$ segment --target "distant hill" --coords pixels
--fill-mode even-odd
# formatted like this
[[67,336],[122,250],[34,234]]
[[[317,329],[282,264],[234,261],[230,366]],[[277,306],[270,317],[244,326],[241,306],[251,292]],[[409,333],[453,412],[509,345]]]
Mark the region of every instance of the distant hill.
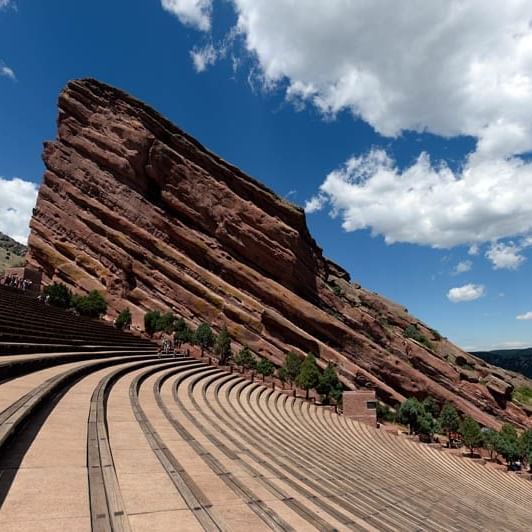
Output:
[[518,372],[528,377],[532,377],[532,347],[529,348],[519,349],[496,350],[484,352],[473,352],[472,354],[482,359],[491,364],[513,371]]
[[22,265],[27,249],[24,245],[19,243],[10,237],[0,232],[0,275],[3,275],[6,268]]

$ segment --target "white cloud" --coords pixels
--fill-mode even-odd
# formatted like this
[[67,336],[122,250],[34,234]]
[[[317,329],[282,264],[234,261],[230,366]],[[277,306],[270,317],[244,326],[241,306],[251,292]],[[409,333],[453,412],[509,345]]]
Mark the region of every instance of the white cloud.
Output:
[[523,314],[515,316],[517,320],[523,320],[527,321],[532,320],[532,312],[530,311]]
[[485,295],[485,287],[482,285],[471,284],[467,284],[460,287],[451,288],[448,292],[447,297],[451,302],[456,303],[461,302],[472,301],[480,298]]
[[12,0],[0,0],[0,9],[2,9],[8,7],[12,2]]
[[452,273],[456,275],[470,271],[472,268],[473,263],[469,260],[464,260],[466,261],[460,261],[455,267]]
[[211,43],[207,45],[202,47],[192,49],[190,53],[196,72],[200,73],[205,71],[208,67],[214,64],[218,58],[218,52]]
[[498,347],[503,348],[509,348],[507,349],[514,348],[522,348],[530,346],[530,342],[519,341],[517,340],[512,340],[514,341],[510,341],[502,342],[502,343],[498,345]]
[[10,236],[19,242],[26,244],[29,231],[29,223],[36,200],[37,196],[38,188],[36,184],[19,178],[7,179],[0,177],[0,232]]
[[478,244],[474,244],[470,246],[468,250],[468,254],[474,256],[478,255],[480,251],[480,247]]
[[321,210],[327,202],[327,198],[324,194],[320,194],[313,197],[305,202],[304,210],[308,214]]
[[[478,140],[476,150],[465,160],[461,170],[453,172],[443,163],[431,161],[424,153],[408,168],[398,168],[380,149],[348,160],[342,168],[328,175],[318,196],[307,201],[306,212],[314,212],[329,202],[332,214],[340,216],[346,230],[370,228],[373,234],[382,234],[388,242],[408,242],[440,247],[468,244],[472,253],[478,253],[478,244],[528,233],[532,228],[532,164],[523,160],[519,155],[532,149],[532,4],[527,0],[517,0],[488,4],[483,0],[411,0],[398,3],[393,0],[308,0],[304,4],[282,0],[232,0],[238,19],[236,27],[248,53],[254,58],[253,79],[268,89],[276,85],[286,90],[286,97],[297,104],[311,103],[327,116],[346,110],[370,124],[381,134],[394,137],[408,130],[451,136],[468,135]],[[395,13],[392,18],[382,13]]]
[[204,31],[209,31],[211,26],[212,0],[161,0],[161,4],[164,9],[177,17],[181,23],[194,27],[199,30]]
[[8,77],[10,79],[14,81],[16,80],[16,76],[14,70],[9,67],[2,62],[0,62],[0,76]]
[[428,154],[424,153],[410,166],[401,171],[394,162],[383,150],[374,149],[366,155],[351,158],[340,168],[330,173],[320,187],[319,202],[313,198],[307,203],[314,208],[306,212],[313,212],[328,204],[332,207],[332,214],[341,216],[343,228],[348,231],[370,228],[374,235],[383,235],[387,243],[404,242],[447,248],[462,244],[487,242],[532,231],[532,163],[526,163],[516,158],[480,161],[476,156],[469,157],[458,175],[443,163],[437,166],[431,164]]
[[520,254],[523,248],[523,247],[510,242],[507,244],[500,242],[491,245],[490,247],[486,252],[486,256],[492,263],[494,269],[503,269],[516,270],[526,260],[524,256]]
[[[368,122],[385,135],[397,135],[402,130],[430,131],[447,136],[463,134],[483,137],[483,150],[498,150],[508,144],[520,143],[530,132],[530,110],[523,112],[522,105],[531,100],[532,34],[529,22],[532,17],[532,9],[528,0],[511,0],[488,7],[483,0],[409,0],[399,4],[393,0],[307,0],[303,9],[300,3],[283,0],[232,0],[238,15],[238,27],[244,38],[247,49],[254,54],[266,77],[274,81],[287,80],[289,94],[310,100],[327,114],[348,109]],[[395,13],[392,18],[383,13]]]

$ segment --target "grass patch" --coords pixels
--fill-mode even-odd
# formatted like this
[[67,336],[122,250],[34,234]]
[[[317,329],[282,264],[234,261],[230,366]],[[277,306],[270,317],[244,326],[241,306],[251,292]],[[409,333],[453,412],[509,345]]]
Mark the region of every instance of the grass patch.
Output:
[[532,405],[532,388],[527,387],[519,387],[514,389],[512,396],[512,400],[528,405]]
[[404,336],[408,338],[412,338],[423,345],[429,349],[433,348],[432,344],[428,338],[422,334],[420,330],[414,325],[409,325],[404,331]]

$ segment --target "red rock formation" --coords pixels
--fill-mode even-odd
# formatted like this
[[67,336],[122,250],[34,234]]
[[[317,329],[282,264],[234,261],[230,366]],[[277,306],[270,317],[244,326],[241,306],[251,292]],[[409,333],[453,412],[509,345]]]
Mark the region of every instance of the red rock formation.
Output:
[[[527,413],[509,400],[508,389],[526,379],[487,364],[440,338],[401,307],[350,282],[348,273],[325,258],[308,231],[304,212],[210,152],[149,107],[122,92],[94,80],[71,81],[59,98],[58,139],[45,145],[44,160],[47,168],[31,225],[28,260],[31,265],[42,269],[47,279],[61,280],[77,291],[104,290],[113,313],[128,305],[133,311],[135,324],[140,325],[146,309],[173,310],[194,325],[205,320],[218,327],[225,323],[236,344],[248,344],[253,350],[279,364],[288,350],[317,353],[322,364],[332,360],[337,363],[347,386],[374,385],[380,398],[392,403],[408,396],[433,395],[443,401],[448,400],[486,425],[496,426],[504,418],[523,426],[532,425]],[[432,342],[432,349],[404,336],[405,327],[414,324]]]

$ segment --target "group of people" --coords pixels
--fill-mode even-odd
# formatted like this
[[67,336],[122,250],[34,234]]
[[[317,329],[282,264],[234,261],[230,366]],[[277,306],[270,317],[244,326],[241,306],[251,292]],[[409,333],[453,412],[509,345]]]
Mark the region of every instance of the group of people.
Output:
[[32,281],[19,276],[6,274],[0,281],[0,284],[25,291],[30,290],[32,286]]
[[174,338],[172,334],[167,333],[163,333],[161,340],[161,345],[158,354],[159,358],[164,355],[173,355],[175,358],[177,354],[175,347]]

